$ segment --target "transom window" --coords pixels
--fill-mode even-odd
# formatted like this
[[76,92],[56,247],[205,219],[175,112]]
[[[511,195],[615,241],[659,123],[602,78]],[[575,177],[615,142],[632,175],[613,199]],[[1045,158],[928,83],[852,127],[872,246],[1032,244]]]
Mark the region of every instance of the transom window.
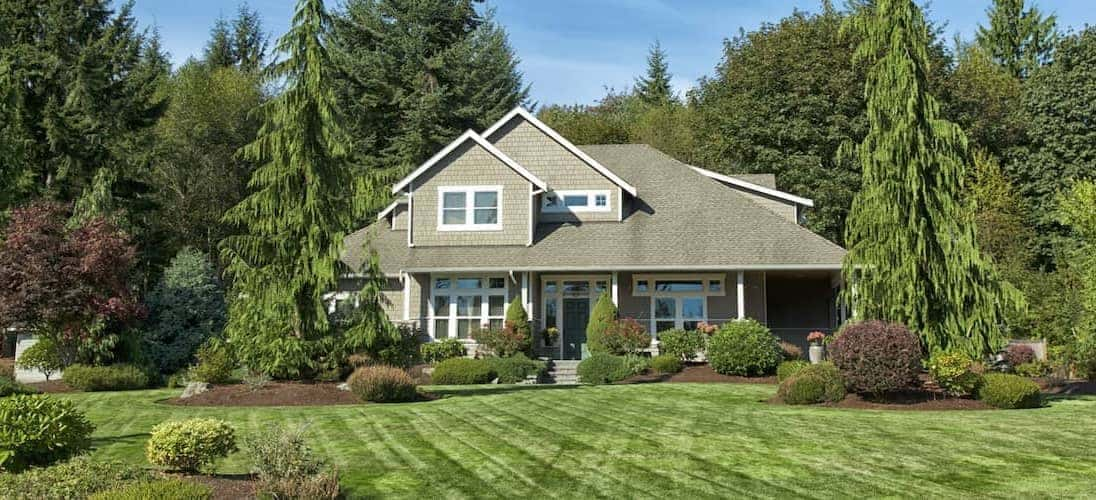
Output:
[[494,328],[501,328],[504,323],[508,285],[505,277],[455,276],[434,277],[433,282],[431,305],[431,335],[436,339],[452,338],[470,339],[473,332],[485,327]]
[[502,186],[465,186],[463,187],[439,187],[438,230],[443,231],[501,230],[501,213],[500,209]]
[[633,275],[633,281],[632,294],[638,296],[669,295],[689,295],[722,296],[726,293],[724,285],[725,281],[725,275],[721,273],[713,273],[709,274],[693,274],[685,275],[639,274]]
[[550,213],[579,212],[601,212],[610,210],[609,199],[609,190],[562,190],[546,193],[542,198],[542,211]]

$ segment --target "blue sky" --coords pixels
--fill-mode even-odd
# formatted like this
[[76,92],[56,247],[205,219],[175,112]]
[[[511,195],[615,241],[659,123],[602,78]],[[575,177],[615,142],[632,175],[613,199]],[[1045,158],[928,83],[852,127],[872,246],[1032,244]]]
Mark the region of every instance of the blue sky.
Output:
[[[645,70],[647,48],[657,38],[667,51],[676,91],[689,89],[701,77],[712,73],[722,54],[722,40],[735,36],[741,28],[751,31],[764,22],[775,22],[795,10],[817,11],[821,0],[489,0],[487,5],[496,10],[496,19],[507,29],[535,101],[544,104],[590,103],[603,96],[605,87],[626,88]],[[211,25],[220,16],[233,17],[239,2],[235,0],[136,0],[135,14],[143,26],[156,26],[176,65],[192,55],[200,55]],[[948,36],[958,33],[968,40],[984,20],[989,0],[938,0],[929,7],[932,20],[945,25]],[[1091,0],[1041,0],[1036,3],[1044,12],[1056,13],[1062,28],[1081,28],[1087,24],[1096,24],[1096,11]],[[267,29],[275,36],[285,31],[292,13],[294,0],[249,0],[249,5],[261,12]],[[343,1],[328,1],[335,8]]]

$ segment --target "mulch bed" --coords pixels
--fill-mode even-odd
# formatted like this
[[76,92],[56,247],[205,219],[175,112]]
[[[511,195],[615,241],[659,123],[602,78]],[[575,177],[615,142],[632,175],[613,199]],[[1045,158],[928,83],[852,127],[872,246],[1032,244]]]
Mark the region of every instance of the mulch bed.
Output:
[[206,485],[212,489],[212,500],[231,500],[254,497],[258,479],[254,475],[244,474],[238,475],[168,475],[189,481]]
[[61,380],[50,380],[50,381],[30,383],[24,385],[26,385],[36,389],[43,393],[56,393],[79,392],[65,383]]
[[[877,400],[866,398],[857,394],[849,394],[840,402],[823,404],[818,406],[844,408],[883,410],[912,411],[978,410],[991,410],[995,408],[979,400],[957,397],[949,397],[942,393],[931,391],[911,391],[889,395],[885,398]],[[775,397],[776,401],[769,401],[784,404]]]
[[717,373],[707,364],[688,364],[682,371],[676,374],[660,374],[648,373],[632,376],[617,383],[622,384],[630,384],[660,382],[677,383],[736,383],[759,384],[777,384],[776,376],[760,377],[753,377],[731,376]]
[[360,399],[349,391],[338,390],[336,383],[271,382],[255,390],[246,384],[224,385],[215,385],[208,391],[186,399],[174,398],[164,401],[169,404],[187,406],[304,406],[361,404]]

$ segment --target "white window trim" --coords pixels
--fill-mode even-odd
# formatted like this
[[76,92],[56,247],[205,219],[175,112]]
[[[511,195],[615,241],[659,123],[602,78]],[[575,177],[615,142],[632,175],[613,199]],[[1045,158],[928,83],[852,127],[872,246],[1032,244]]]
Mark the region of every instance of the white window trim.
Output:
[[[709,273],[705,274],[633,274],[632,296],[725,296],[728,284],[725,273]],[[701,281],[703,291],[683,291],[679,292],[657,291],[654,286],[656,281],[678,280]],[[639,281],[648,281],[648,290],[644,292],[639,292],[637,286]],[[720,290],[714,292],[709,289],[712,281],[720,281]]]
[[[494,186],[438,186],[437,219],[437,230],[442,232],[451,231],[502,231],[503,217],[503,186],[496,185]],[[495,192],[497,217],[496,224],[478,224],[474,223],[475,202],[474,197],[475,192]],[[466,203],[464,208],[465,212],[465,224],[445,224],[443,216],[444,212],[444,195],[450,193],[464,193]]]
[[[480,327],[491,320],[501,318],[505,320],[507,310],[509,306],[510,286],[510,281],[505,274],[487,273],[489,274],[441,274],[431,275],[429,280],[430,294],[428,310],[428,332],[431,338],[438,340],[449,338],[457,339],[457,303],[456,297],[461,296],[474,297],[481,296],[480,316]],[[484,285],[488,285],[490,278],[500,278],[504,280],[504,285],[502,289],[494,288],[456,289],[456,280],[462,278],[476,278],[484,280]],[[503,310],[502,315],[490,316],[490,310],[489,295],[499,295],[499,291],[503,291]],[[443,315],[437,315],[435,296],[449,296],[448,311]],[[448,331],[440,338],[435,331],[435,319],[448,319]],[[435,282],[439,279],[449,279],[452,286],[443,293],[438,293]],[[458,339],[464,342],[475,343],[470,335],[468,339]],[[472,316],[461,317],[466,319]]]
[[[549,191],[543,196],[541,205],[543,213],[569,213],[592,212],[611,212],[613,207],[612,198],[610,194],[610,190],[560,190],[556,191]],[[566,196],[587,196],[588,202],[587,206],[573,207],[568,207],[562,202]],[[595,198],[600,195],[606,196],[606,206],[595,206]],[[560,204],[556,206],[547,206],[549,196],[555,196],[559,199]]]
[[[657,336],[657,322],[674,321],[674,328],[683,329],[685,321],[707,322],[709,310],[706,295],[691,292],[687,293],[673,293],[662,292],[653,295],[650,304],[650,330],[652,337]],[[684,299],[697,298],[701,300],[702,310],[701,318],[684,318],[683,311],[683,307]],[[671,298],[675,300],[675,309],[673,317],[656,317],[656,298]]]

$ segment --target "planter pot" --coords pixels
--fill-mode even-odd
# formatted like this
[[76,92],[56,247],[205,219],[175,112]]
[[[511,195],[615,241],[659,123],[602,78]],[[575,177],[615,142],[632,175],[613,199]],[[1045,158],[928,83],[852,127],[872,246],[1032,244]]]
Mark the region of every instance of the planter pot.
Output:
[[823,361],[824,347],[821,345],[811,345],[809,348],[809,359],[811,364],[817,364]]

